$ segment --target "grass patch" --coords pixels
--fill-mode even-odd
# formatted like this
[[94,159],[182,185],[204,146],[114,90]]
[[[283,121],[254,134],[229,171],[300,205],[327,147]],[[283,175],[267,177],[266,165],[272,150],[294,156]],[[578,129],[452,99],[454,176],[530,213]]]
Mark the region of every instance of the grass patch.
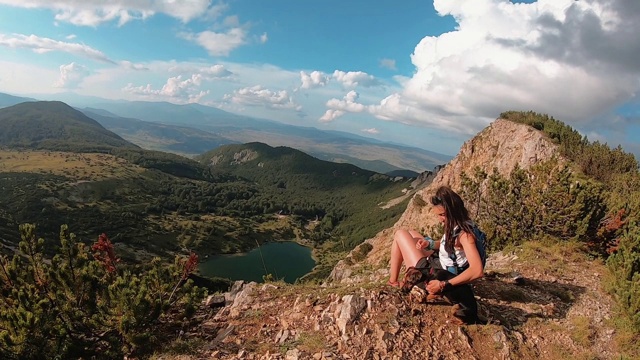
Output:
[[551,355],[551,358],[556,359],[572,359],[572,354],[563,346],[560,344],[554,343],[549,346],[549,351]]
[[125,160],[112,155],[96,153],[76,153],[49,151],[22,151],[0,150],[0,172],[21,172],[50,174],[68,177],[78,180],[103,180],[109,178],[130,178],[140,175],[144,169]]
[[553,333],[561,333],[566,331],[565,327],[555,322],[540,318],[529,318],[528,323],[532,326],[540,328],[540,334],[545,333],[549,335]]
[[640,359],[640,336],[634,328],[630,320],[627,317],[619,315],[610,320],[610,324],[616,329],[614,336],[615,343],[621,355],[620,360]]
[[588,256],[586,248],[584,244],[576,241],[561,241],[551,238],[542,238],[541,240],[524,242],[520,248],[516,252],[519,258],[517,261],[528,267],[533,268],[557,275],[563,274],[567,269],[567,263],[586,260]]
[[263,318],[264,314],[264,311],[260,309],[249,309],[243,313],[243,317],[246,319],[259,319]]
[[159,352],[153,354],[150,358],[150,360],[157,360],[180,359],[185,357],[183,356],[193,356],[198,355],[197,349],[202,349],[206,344],[205,340],[198,338],[192,339],[177,339],[171,342]]
[[298,347],[302,350],[314,354],[322,351],[327,348],[327,342],[325,336],[320,332],[301,332],[298,341]]
[[592,324],[590,319],[584,316],[578,316],[570,319],[571,326],[574,327],[570,333],[572,340],[582,347],[590,347],[593,343],[593,339],[596,334],[595,329]]
[[302,283],[292,284],[287,283],[281,280],[276,281],[271,281],[267,283],[275,286],[275,288],[267,288],[266,290],[270,296],[281,298],[301,295],[318,295],[322,293],[326,292],[326,289],[320,287],[316,284],[309,282]]
[[374,247],[370,244],[365,242],[358,246],[352,253],[353,260],[356,262],[360,262],[365,259],[367,255],[373,248]]

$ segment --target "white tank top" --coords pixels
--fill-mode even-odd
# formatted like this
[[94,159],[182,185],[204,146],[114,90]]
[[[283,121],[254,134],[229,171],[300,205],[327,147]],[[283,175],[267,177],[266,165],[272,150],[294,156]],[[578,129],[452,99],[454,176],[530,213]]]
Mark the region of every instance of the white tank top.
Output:
[[[455,267],[454,261],[450,258],[449,254],[445,249],[446,234],[445,236],[444,234],[440,242],[439,253],[439,259],[444,270],[450,267]],[[465,252],[462,248],[459,249],[454,246],[454,250],[456,255],[457,267],[464,267],[468,262]],[[455,227],[454,234],[458,227]]]

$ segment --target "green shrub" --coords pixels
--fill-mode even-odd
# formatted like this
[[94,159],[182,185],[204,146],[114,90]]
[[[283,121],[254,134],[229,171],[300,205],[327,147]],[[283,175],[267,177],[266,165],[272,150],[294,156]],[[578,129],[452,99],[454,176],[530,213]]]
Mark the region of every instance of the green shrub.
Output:
[[613,148],[599,142],[592,142],[567,125],[549,116],[532,112],[509,111],[501,114],[502,118],[528,125],[543,132],[559,147],[561,156],[570,163],[562,167],[556,159],[535,165],[529,171],[515,167],[510,175],[506,177],[477,168],[470,174],[462,174],[462,195],[469,203],[473,216],[488,234],[491,248],[500,249],[527,239],[535,240],[549,238],[564,242],[579,241],[587,245],[590,252],[607,260],[611,280],[605,283],[616,300],[624,321],[632,330],[634,340],[640,336],[640,174],[637,161],[633,154],[624,152],[620,146]]
[[600,181],[608,181],[612,175],[637,171],[639,165],[633,154],[624,152],[620,146],[613,149],[608,146],[597,141],[592,142],[564,123],[544,114],[539,114],[531,111],[527,112],[509,111],[501,114],[500,117],[515,122],[529,125],[545,133],[554,142],[559,145],[561,154],[578,165],[583,173]]
[[561,165],[557,158],[537,164],[528,170],[522,169],[516,166],[506,178],[495,171],[490,175],[479,169],[475,169],[472,175],[462,174],[462,195],[467,201],[473,217],[488,235],[489,245],[493,250],[500,250],[509,245],[517,245],[526,240],[550,237],[568,241],[595,236],[597,227],[603,216],[604,203],[601,186],[591,181],[578,182],[568,167]]
[[374,247],[370,244],[365,242],[365,243],[360,244],[352,253],[353,260],[356,262],[360,262],[365,259],[367,255],[373,248]]
[[176,257],[175,263],[169,266],[156,259],[142,269],[134,270],[121,265],[107,236],[102,234],[90,250],[62,225],[60,232],[60,248],[50,260],[43,255],[45,240],[36,237],[34,225],[26,224],[19,227],[21,238],[18,251],[11,260],[4,256],[0,260],[0,356],[5,359],[74,358],[114,358],[149,351],[162,337],[161,330],[173,322],[190,317],[206,293],[187,278],[198,263],[194,253],[187,259]]
[[609,290],[616,299],[621,312],[630,319],[632,325],[636,332],[640,334],[640,227],[636,226],[624,234],[619,242],[619,246],[616,252],[611,255],[607,261],[607,266],[611,272],[613,281],[608,282]]

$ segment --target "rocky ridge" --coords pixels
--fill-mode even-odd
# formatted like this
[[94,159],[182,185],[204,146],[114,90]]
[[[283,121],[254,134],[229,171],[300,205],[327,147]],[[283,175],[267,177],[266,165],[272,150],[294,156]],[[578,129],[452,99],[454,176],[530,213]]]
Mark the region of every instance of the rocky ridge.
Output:
[[200,344],[189,351],[161,358],[200,359],[442,359],[619,359],[613,340],[614,331],[610,324],[612,303],[600,286],[606,271],[602,264],[587,258],[570,248],[548,249],[543,246],[523,248],[507,253],[494,253],[489,256],[485,277],[475,282],[474,286],[482,315],[489,319],[489,324],[457,326],[451,323],[451,306],[443,301],[428,302],[424,293],[415,287],[409,295],[387,286],[389,249],[393,233],[398,228],[422,229],[434,223],[426,199],[442,183],[459,189],[459,173],[477,166],[496,169],[505,175],[517,164],[524,169],[557,154],[555,146],[539,132],[529,127],[498,119],[474,138],[464,144],[459,155],[440,171],[430,185],[416,193],[400,220],[391,229],[386,229],[353,250],[349,256],[338,264],[326,283],[291,285],[279,282],[263,284],[236,282],[228,294],[211,296],[198,317],[198,326],[185,330],[183,338]]

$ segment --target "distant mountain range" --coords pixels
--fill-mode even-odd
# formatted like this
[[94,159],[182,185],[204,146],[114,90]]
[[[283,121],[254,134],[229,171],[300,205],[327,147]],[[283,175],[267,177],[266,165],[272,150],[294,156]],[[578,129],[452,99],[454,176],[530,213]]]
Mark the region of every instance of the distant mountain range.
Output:
[[209,132],[190,127],[148,122],[132,118],[128,118],[120,117],[105,110],[99,109],[86,108],[81,110],[88,116],[97,121],[106,128],[115,133],[120,134],[123,138],[144,148],[161,151],[166,151],[189,156],[198,155],[216,148],[222,145],[231,144],[236,142]]
[[[259,119],[233,114],[219,109],[198,104],[175,105],[167,102],[117,101],[103,100],[92,98],[83,102],[87,106],[79,109],[86,115],[123,138],[143,148],[171,152],[188,156],[198,155],[222,145],[238,143],[261,142],[273,146],[285,146],[297,149],[323,160],[353,164],[361,168],[381,173],[400,173],[404,175],[415,175],[426,170],[430,170],[451,160],[451,156],[417,148],[398,145],[339,131],[325,131],[314,128],[288,125],[269,120]],[[0,107],[7,106],[34,99],[17,97],[0,93]]]
[[36,99],[21,97],[13,96],[8,94],[0,93],[0,107],[3,107],[15,105],[24,102],[32,101],[36,101]]

